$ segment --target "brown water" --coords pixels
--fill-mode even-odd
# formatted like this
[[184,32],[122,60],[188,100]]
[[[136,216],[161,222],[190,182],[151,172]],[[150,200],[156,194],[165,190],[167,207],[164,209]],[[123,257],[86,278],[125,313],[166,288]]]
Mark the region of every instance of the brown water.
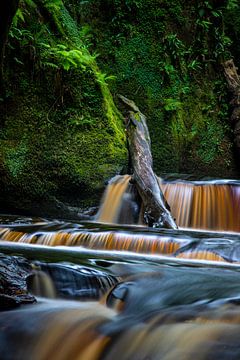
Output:
[[[240,206],[240,184],[229,181],[207,182],[165,182],[160,180],[159,183],[165,197],[171,208],[171,211],[178,225],[183,228],[199,229],[219,231],[225,231],[240,232],[240,218],[239,214]],[[140,203],[137,207],[137,200],[135,195],[129,192],[131,185],[129,182],[130,178],[128,175],[113,179],[107,188],[102,201],[102,206],[96,220],[111,223],[130,223],[123,221],[122,213],[125,213],[125,218],[131,218],[132,207],[126,207],[126,203],[136,203],[136,208],[140,209]],[[142,223],[140,213],[135,223]]]
[[[130,176],[115,178],[108,187],[102,206],[98,214],[98,222],[67,223],[63,221],[56,221],[6,216],[0,216],[0,252],[25,256],[32,262],[35,276],[29,284],[29,290],[39,296],[37,304],[24,306],[10,311],[0,311],[0,360],[46,360],[50,359],[65,360],[110,360],[114,359],[133,360],[216,360],[240,359],[240,280],[239,184],[226,181],[216,183],[210,182],[161,182],[161,187],[182,230],[152,229],[137,225],[142,218],[140,199],[129,182]],[[109,223],[119,223],[132,225],[118,225]],[[206,231],[193,231],[197,228]]]
[[198,185],[183,183],[170,183],[168,184],[162,184],[163,192],[172,210],[173,215],[176,219],[177,223],[182,227],[189,228],[204,229],[220,231],[234,231],[239,232],[240,230],[239,203],[240,205],[240,186],[228,184],[208,184]]
[[195,359],[239,359],[240,353],[239,337],[240,325],[240,311],[239,306],[240,294],[239,273],[233,270],[197,269],[180,267],[158,266],[149,263],[121,264],[109,263],[108,271],[121,273],[122,280],[112,288],[100,302],[81,302],[61,300],[38,299],[38,304],[23,307],[19,309],[0,313],[0,339],[1,359],[47,360],[52,359],[66,360],[71,359],[121,359],[125,360],[138,359],[190,360]]
[[108,185],[106,190],[103,196],[102,204],[100,208],[99,212],[97,216],[97,219],[102,222],[116,223],[120,213],[123,208],[124,195],[126,194],[126,191],[129,186],[129,180],[132,178],[129,174],[124,176],[117,176],[112,179]]
[[55,247],[61,246],[74,248],[78,250],[85,249],[96,251],[101,251],[119,253],[126,253],[160,256],[167,256],[173,259],[179,258],[186,259],[192,259],[212,261],[224,261],[237,263],[240,261],[239,238],[239,234],[188,231],[184,230],[172,230],[160,229],[156,230],[137,226],[128,226],[106,225],[99,223],[93,223],[87,222],[76,225],[76,224],[53,222],[47,224],[19,225],[15,226],[3,225],[0,228],[0,240],[3,245],[6,242],[40,245]]

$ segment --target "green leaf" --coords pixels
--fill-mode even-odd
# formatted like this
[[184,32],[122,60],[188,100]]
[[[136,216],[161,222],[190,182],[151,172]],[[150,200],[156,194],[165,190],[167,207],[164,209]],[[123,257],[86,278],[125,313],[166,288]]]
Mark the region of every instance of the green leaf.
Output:
[[67,61],[66,60],[63,64],[64,71],[65,70],[67,70],[67,72],[70,68],[71,67],[69,62]]

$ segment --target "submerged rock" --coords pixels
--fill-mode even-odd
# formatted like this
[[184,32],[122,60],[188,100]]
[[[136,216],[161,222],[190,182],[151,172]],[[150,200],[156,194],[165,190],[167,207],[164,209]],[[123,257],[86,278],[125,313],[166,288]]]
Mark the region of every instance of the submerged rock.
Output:
[[110,289],[118,283],[120,278],[99,270],[90,267],[68,263],[45,263],[36,261],[35,264],[38,270],[36,270],[34,278],[31,278],[31,290],[35,295],[48,297],[52,299],[55,292],[55,297],[86,300],[98,300]]

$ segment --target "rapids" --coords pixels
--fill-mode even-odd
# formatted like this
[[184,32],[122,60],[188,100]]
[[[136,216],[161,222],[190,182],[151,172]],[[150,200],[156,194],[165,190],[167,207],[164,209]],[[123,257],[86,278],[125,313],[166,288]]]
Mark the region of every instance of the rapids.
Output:
[[40,360],[57,359],[110,360],[114,359],[133,360],[171,360],[240,359],[240,328],[240,221],[239,210],[240,183],[233,181],[190,182],[184,181],[159,181],[180,229],[174,230],[148,228],[144,226],[141,202],[127,176],[118,177],[111,181],[104,195],[101,207],[94,221],[74,223],[57,220],[39,219],[6,215],[0,216],[0,252],[26,258],[30,262],[33,273],[28,282],[28,290],[38,298],[35,304],[22,305],[14,309],[0,312],[0,358],[4,360]]

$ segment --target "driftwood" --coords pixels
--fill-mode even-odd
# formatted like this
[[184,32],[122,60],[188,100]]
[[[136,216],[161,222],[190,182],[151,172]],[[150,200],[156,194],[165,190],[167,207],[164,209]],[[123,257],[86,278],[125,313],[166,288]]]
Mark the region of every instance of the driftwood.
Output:
[[234,140],[238,153],[239,156],[240,154],[240,77],[238,74],[238,69],[235,65],[233,61],[234,60],[228,60],[224,64],[223,63],[225,76],[228,84],[229,89],[232,94],[232,99],[230,103],[232,107],[232,111],[231,118],[230,118],[234,132]]
[[140,111],[133,101],[131,101],[123,96],[119,95],[119,97],[128,109],[129,111],[126,122],[126,128],[129,146],[129,150],[131,158],[131,162],[133,170],[133,180],[142,199],[144,208],[144,220],[147,225],[153,227],[162,227],[176,229],[177,227],[174,220],[171,215],[170,211],[167,209],[167,205],[155,174],[152,167],[153,163],[151,152],[151,146],[150,139],[145,116]]

